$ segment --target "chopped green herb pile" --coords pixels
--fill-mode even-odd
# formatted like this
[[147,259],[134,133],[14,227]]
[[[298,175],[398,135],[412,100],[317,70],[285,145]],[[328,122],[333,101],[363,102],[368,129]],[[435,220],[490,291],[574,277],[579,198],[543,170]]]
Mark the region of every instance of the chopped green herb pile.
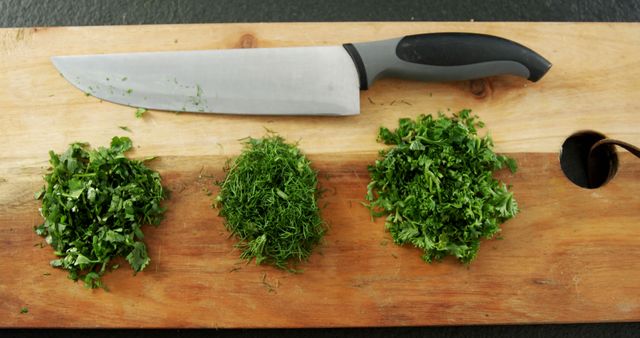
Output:
[[118,256],[124,256],[135,272],[142,271],[150,262],[143,239],[142,225],[147,224],[159,225],[164,209],[160,204],[165,195],[159,174],[146,167],[142,161],[128,159],[123,154],[132,148],[132,141],[126,137],[113,137],[110,148],[101,147],[96,150],[89,150],[87,145],[82,143],[71,144],[68,150],[62,154],[50,153],[51,172],[45,175],[46,186],[35,197],[42,200],[41,213],[45,222],[35,228],[37,234],[45,237],[47,243],[51,245],[59,258],[51,261],[52,267],[59,267],[69,271],[69,278],[75,281],[81,279],[91,288],[102,287],[101,276],[106,272],[111,259]]
[[373,217],[387,215],[386,225],[396,244],[410,243],[424,251],[423,259],[428,262],[441,259],[448,255],[456,256],[461,262],[468,263],[476,257],[481,238],[490,238],[500,231],[499,225],[514,216],[518,210],[516,202],[504,184],[492,177],[493,172],[507,166],[515,173],[516,164],[513,159],[494,153],[492,140],[489,136],[477,137],[477,128],[482,128],[483,124],[467,110],[463,110],[449,118],[440,113],[438,118],[421,115],[416,120],[404,119],[399,120],[399,128],[393,131],[383,127],[379,129],[378,141],[394,146],[381,152],[381,158],[369,167],[371,179],[366,198]]
[[262,139],[249,138],[241,155],[228,165],[226,177],[223,182],[218,182],[221,188],[216,200],[216,207],[221,206],[219,215],[225,218],[225,227],[240,240],[237,245],[242,251],[241,258],[250,260],[255,257],[257,264],[268,263],[287,270],[296,263],[308,259],[313,247],[318,244],[325,232],[324,224],[320,216],[318,204],[317,173],[310,167],[310,163],[295,145],[286,144],[281,137],[272,135]]
[[21,307],[20,312],[21,314],[25,314],[29,312],[28,308],[26,307]]

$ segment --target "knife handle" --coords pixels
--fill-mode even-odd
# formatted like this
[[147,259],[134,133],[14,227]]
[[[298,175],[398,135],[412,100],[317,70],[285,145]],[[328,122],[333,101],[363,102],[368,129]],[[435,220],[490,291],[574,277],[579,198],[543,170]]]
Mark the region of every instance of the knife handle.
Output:
[[355,63],[360,81],[360,88],[365,91],[376,79],[384,77],[395,77],[427,81],[457,81],[475,79],[491,76],[508,74],[523,77],[534,82],[543,77],[551,67],[551,63],[531,49],[510,40],[489,35],[470,33],[427,33],[386,40],[343,45]]

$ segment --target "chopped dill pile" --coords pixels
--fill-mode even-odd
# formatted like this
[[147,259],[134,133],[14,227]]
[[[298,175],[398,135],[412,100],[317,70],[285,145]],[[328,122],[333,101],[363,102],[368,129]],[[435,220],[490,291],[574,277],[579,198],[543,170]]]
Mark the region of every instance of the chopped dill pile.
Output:
[[314,246],[318,244],[326,231],[325,225],[320,216],[318,201],[317,174],[310,166],[310,162],[295,145],[287,144],[281,136],[271,135],[261,139],[249,138],[245,141],[243,152],[225,167],[226,178],[217,184],[221,187],[214,204],[219,210],[219,215],[225,218],[225,227],[240,240],[236,245],[242,251],[241,258],[249,260],[255,258],[257,264],[267,263],[283,269],[291,270],[297,263],[307,260]]
[[422,115],[414,119],[400,119],[398,128],[393,131],[383,127],[379,129],[378,141],[393,146],[380,152],[381,158],[369,167],[371,179],[366,197],[370,211],[374,217],[386,216],[386,226],[396,244],[411,244],[423,250],[423,259],[428,262],[441,259],[452,254],[464,263],[469,263],[477,256],[481,238],[491,238],[500,231],[500,224],[513,217],[518,211],[517,204],[507,186],[493,177],[493,172],[506,166],[514,173],[517,165],[513,159],[493,153],[493,142],[489,136],[477,137],[477,128],[482,128],[484,124],[469,114],[471,110],[463,110],[450,117],[440,114],[438,118]]

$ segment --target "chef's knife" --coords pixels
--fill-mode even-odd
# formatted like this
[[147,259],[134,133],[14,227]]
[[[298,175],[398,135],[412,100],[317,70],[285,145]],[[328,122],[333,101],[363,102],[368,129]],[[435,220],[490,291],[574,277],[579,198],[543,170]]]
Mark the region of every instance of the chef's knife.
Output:
[[359,113],[359,90],[367,90],[377,78],[394,77],[427,81],[458,81],[507,74],[523,77],[533,81],[539,80],[552,67],[549,62],[531,49],[509,40],[489,35],[466,33],[429,33],[386,40],[330,46],[239,49],[62,56],[53,57],[52,62],[66,79],[83,91],[100,99],[130,106],[161,110],[214,113],[269,115],[354,115]]

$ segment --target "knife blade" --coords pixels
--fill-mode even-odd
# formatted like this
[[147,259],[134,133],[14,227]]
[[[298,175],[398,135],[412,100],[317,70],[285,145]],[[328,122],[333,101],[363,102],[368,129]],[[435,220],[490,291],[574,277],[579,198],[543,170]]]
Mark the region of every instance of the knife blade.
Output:
[[86,93],[110,102],[149,109],[192,112],[261,115],[354,115],[360,112],[359,91],[368,89],[378,78],[393,77],[426,81],[455,81],[509,74],[537,81],[549,70],[552,64],[531,49],[509,40],[494,36],[470,33],[428,33],[386,40],[330,46],[239,49],[130,53],[89,55],[53,56],[52,63],[69,82]]

